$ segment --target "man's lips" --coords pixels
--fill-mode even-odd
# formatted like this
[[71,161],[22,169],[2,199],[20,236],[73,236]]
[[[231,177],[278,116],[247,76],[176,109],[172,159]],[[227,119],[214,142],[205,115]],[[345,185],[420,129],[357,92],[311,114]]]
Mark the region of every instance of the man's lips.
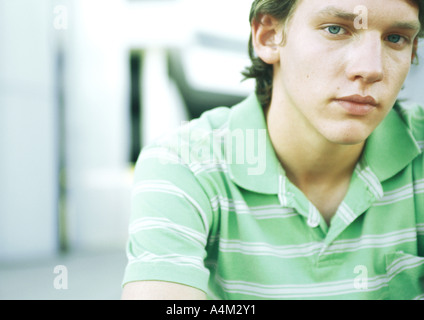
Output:
[[369,96],[364,97],[359,95],[350,95],[352,96],[341,97],[343,98],[338,98],[335,100],[344,101],[360,104],[365,104],[375,106],[377,106],[377,102],[376,101],[373,97]]
[[376,108],[378,104],[376,100],[370,96],[353,95],[345,97],[337,98],[334,100],[339,103],[348,113],[352,115],[363,116],[368,114]]

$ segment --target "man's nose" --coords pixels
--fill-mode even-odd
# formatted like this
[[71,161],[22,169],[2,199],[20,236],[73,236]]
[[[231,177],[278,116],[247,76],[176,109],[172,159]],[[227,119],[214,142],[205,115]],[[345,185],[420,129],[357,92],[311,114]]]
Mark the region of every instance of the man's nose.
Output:
[[369,84],[383,80],[384,71],[383,68],[383,60],[382,41],[379,34],[369,34],[360,36],[350,49],[347,58],[348,58],[346,72],[350,81],[360,81],[365,84]]

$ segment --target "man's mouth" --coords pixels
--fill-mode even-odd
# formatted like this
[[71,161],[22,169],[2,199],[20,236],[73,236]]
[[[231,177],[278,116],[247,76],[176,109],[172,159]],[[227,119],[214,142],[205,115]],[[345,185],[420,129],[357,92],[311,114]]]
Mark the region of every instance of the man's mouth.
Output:
[[377,101],[371,96],[351,95],[352,96],[347,96],[335,99],[335,101],[341,105],[345,111],[352,115],[360,116],[364,116],[368,114],[374,110],[378,105]]

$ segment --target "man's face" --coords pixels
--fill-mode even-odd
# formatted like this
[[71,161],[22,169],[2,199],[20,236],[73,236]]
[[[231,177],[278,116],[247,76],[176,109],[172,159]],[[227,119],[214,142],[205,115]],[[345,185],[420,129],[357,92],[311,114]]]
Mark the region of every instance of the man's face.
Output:
[[278,96],[282,103],[292,109],[301,120],[298,124],[303,129],[308,129],[332,142],[340,144],[354,144],[363,142],[384,118],[393,106],[410,68],[413,44],[419,28],[418,9],[410,0],[300,0],[285,33],[285,41],[280,50],[280,62],[275,65],[274,90],[280,90]]

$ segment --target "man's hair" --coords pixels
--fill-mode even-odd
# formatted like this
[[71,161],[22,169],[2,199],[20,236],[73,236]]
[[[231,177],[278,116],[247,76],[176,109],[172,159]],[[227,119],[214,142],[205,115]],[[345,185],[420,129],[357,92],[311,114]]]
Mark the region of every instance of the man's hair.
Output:
[[[272,94],[273,80],[273,66],[266,63],[256,56],[253,46],[252,32],[251,32],[248,47],[248,51],[251,62],[251,66],[246,68],[242,73],[245,79],[251,78],[256,79],[256,87],[255,91],[259,101],[264,108],[270,104]],[[297,5],[300,0],[254,0],[252,4],[249,19],[251,26],[254,20],[260,22],[260,17],[265,14],[273,17],[283,24],[287,24],[287,23],[295,10]],[[424,38],[424,0],[410,0],[419,6],[419,18],[421,25],[421,29],[417,37]],[[414,55],[417,60],[417,48],[414,48]],[[283,27],[283,32],[285,31]]]

